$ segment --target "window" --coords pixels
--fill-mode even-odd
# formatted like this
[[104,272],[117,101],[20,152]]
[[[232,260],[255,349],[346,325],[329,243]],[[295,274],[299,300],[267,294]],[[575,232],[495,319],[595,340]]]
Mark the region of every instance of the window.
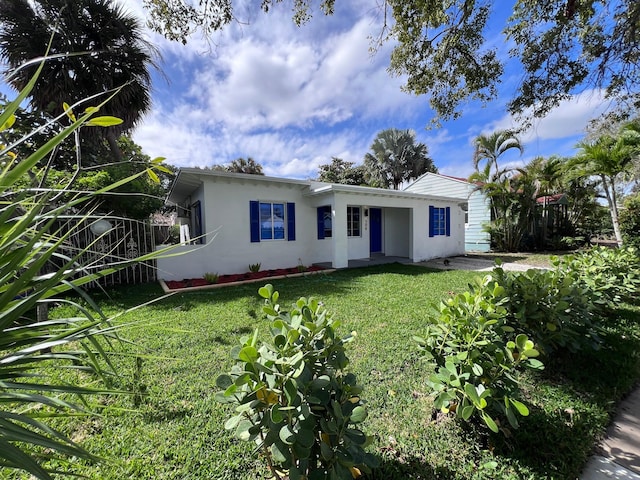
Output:
[[348,206],[347,209],[347,225],[348,237],[358,237],[361,235],[360,230],[360,207]]
[[272,203],[260,202],[260,240],[283,240],[285,237],[285,210],[284,203]]
[[259,242],[265,240],[286,240],[291,241],[295,240],[295,203],[276,202],[250,201],[250,224],[251,242]]
[[320,239],[328,238],[332,237],[332,213],[331,206],[322,206],[317,208],[317,224],[318,232],[317,238]]
[[429,237],[438,236],[450,236],[450,207],[439,207],[429,206]]

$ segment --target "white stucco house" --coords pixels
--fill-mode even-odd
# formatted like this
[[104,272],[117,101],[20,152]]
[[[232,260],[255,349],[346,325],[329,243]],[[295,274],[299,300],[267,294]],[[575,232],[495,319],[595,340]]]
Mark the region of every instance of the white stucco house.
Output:
[[447,197],[410,191],[401,191],[300,180],[187,168],[179,171],[168,196],[168,202],[178,206],[178,217],[188,224],[193,244],[177,246],[175,252],[190,253],[158,259],[158,277],[167,280],[202,277],[206,273],[230,274],[247,272],[250,264],[260,263],[263,270],[329,262],[334,268],[348,267],[349,261],[381,255],[401,257],[414,261],[464,254],[464,225],[466,198]]
[[473,251],[486,252],[490,250],[490,235],[483,230],[483,225],[491,220],[490,202],[484,193],[478,189],[478,185],[470,182],[467,179],[432,173],[425,173],[414,182],[406,187],[404,191],[408,192],[434,195],[442,197],[464,198],[467,205],[465,224],[465,252]]

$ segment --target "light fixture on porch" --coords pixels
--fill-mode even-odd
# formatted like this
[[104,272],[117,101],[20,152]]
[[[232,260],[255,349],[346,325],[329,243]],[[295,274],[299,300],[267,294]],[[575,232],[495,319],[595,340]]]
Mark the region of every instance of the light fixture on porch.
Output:
[[364,216],[367,217],[368,217],[369,213],[369,209],[367,208],[365,208],[364,211]]
[[98,220],[91,224],[89,228],[94,235],[99,236],[104,234],[109,231],[113,228],[112,223],[107,220],[103,218]]

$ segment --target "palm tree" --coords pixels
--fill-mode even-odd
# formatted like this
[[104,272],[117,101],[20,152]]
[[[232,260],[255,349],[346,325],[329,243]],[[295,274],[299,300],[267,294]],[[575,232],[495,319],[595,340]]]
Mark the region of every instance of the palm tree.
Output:
[[485,177],[489,179],[493,169],[493,176],[497,176],[499,171],[498,158],[511,149],[517,149],[522,153],[523,147],[520,141],[513,132],[506,130],[499,130],[489,135],[481,135],[476,138],[474,142],[475,148],[473,159],[473,165],[476,171],[480,172],[480,163],[487,162],[482,170],[486,172]]
[[513,252],[518,251],[522,245],[536,211],[536,200],[538,193],[538,188],[535,181],[525,169],[506,169],[498,172],[479,187],[490,200],[492,218],[490,223],[484,227],[490,233],[492,246],[495,250]]
[[241,158],[232,161],[225,169],[227,171],[236,173],[240,173],[260,175],[264,175],[262,165],[255,161],[252,157],[248,157],[247,159]]
[[47,61],[35,87],[30,95],[31,107],[55,115],[62,112],[63,101],[71,105],[94,95],[120,88],[120,92],[108,105],[108,114],[123,119],[123,124],[105,129],[93,129],[94,138],[106,138],[117,160],[123,160],[116,139],[134,127],[151,107],[150,89],[151,81],[149,66],[157,67],[155,62],[156,50],[143,38],[142,25],[134,16],[125,12],[124,7],[109,0],[0,0],[0,57],[6,64],[5,74],[9,83],[18,90],[23,90],[38,65],[19,68],[27,62],[47,54],[51,57]]
[[366,169],[367,183],[370,185],[385,188],[392,186],[397,190],[403,181],[414,179],[427,172],[438,172],[434,165],[432,159],[428,157],[428,150],[425,144],[415,142],[415,132],[411,130],[400,130],[392,128],[379,132],[371,145],[372,153],[367,153],[364,158],[364,165]]
[[640,154],[640,128],[635,124],[629,124],[622,127],[617,136],[603,135],[592,141],[584,141],[577,144],[581,151],[572,163],[575,177],[587,177],[594,176],[598,178],[608,204],[616,240],[620,247],[623,242],[618,217],[618,188],[629,176],[634,162]]
[[549,197],[559,192],[563,167],[563,161],[558,157],[550,157],[548,160],[543,157],[536,157],[528,163],[524,169],[526,171],[528,179],[533,183],[536,193],[536,199],[541,198],[543,202],[541,216],[541,228],[540,232],[536,229],[537,240],[544,243],[547,237],[550,219],[549,206]]

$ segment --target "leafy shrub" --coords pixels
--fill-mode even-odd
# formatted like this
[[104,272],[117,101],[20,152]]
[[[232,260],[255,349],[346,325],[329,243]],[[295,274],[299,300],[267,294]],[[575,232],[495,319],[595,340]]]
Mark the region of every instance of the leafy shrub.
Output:
[[572,275],[588,289],[595,305],[603,308],[612,304],[637,298],[640,291],[640,257],[637,250],[633,247],[626,247],[614,249],[603,247],[595,247],[581,253],[552,259],[552,263],[556,269],[567,275]]
[[259,272],[261,267],[261,263],[257,262],[259,263],[251,264],[249,266],[249,271],[255,273]]
[[344,373],[349,361],[345,353],[345,344],[352,340],[351,335],[341,338],[335,334],[339,324],[316,299],[300,298],[289,311],[282,310],[277,303],[280,294],[269,284],[259,289],[259,295],[265,299],[264,313],[271,322],[271,343],[258,344],[257,331],[232,350],[232,356],[237,362],[228,374],[219,375],[215,383],[224,390],[216,394],[216,400],[236,405],[236,414],[226,422],[225,428],[234,432],[236,437],[245,441],[255,441],[275,478],[282,479],[286,473],[290,480],[352,479],[376,466],[376,458],[363,450],[370,439],[356,426],[366,419],[367,410],[360,396],[362,389],[352,373]]
[[508,312],[504,305],[506,301],[504,288],[494,281],[491,276],[486,276],[475,286],[470,286],[470,291],[455,296],[442,303],[439,308],[439,317],[431,318],[425,337],[414,337],[422,353],[436,365],[436,372],[429,377],[427,383],[435,397],[434,406],[445,413],[451,412],[466,421],[479,416],[492,431],[499,432],[500,418],[505,418],[513,428],[518,428],[517,413],[525,417],[529,413],[528,409],[518,398],[519,385],[514,375],[517,370],[526,367],[542,369],[544,364],[535,358],[539,354],[525,334],[518,335],[512,340],[507,340],[508,335],[513,335],[513,329],[507,325],[506,319]]
[[625,199],[624,204],[624,208],[620,210],[619,219],[620,228],[625,246],[631,246],[637,249],[640,249],[640,192],[638,192]]
[[307,267],[303,264],[301,259],[299,257],[297,268],[298,272],[302,273],[306,271],[307,271]]
[[208,272],[203,275],[203,278],[210,284],[215,284],[218,282],[219,276],[217,273],[214,273]]
[[[79,129],[87,125],[99,127],[117,124],[120,120],[106,116],[94,116],[107,101],[95,107],[89,107],[76,118],[70,107],[65,106],[65,113],[7,146],[0,144],[0,198],[0,256],[3,260],[0,264],[0,395],[0,465],[8,470],[21,470],[41,479],[74,475],[70,471],[78,458],[100,460],[62,433],[50,427],[49,418],[91,413],[90,395],[101,393],[117,393],[104,388],[119,373],[110,358],[110,349],[117,338],[116,329],[101,312],[91,312],[85,307],[63,296],[74,289],[90,302],[89,297],[81,290],[83,285],[127,266],[127,262],[109,263],[109,257],[94,250],[90,267],[81,263],[84,254],[91,250],[92,245],[72,248],[71,236],[87,228],[92,221],[82,213],[96,197],[140,176],[141,172],[91,193],[64,195],[65,191],[29,190],[20,185],[24,178],[41,173],[38,163],[48,156],[67,138],[76,135]],[[7,103],[0,113],[0,131],[10,128],[16,120],[15,112],[33,88],[42,67],[41,63],[39,69],[14,101]],[[52,129],[67,115],[71,123],[41,145],[33,145],[25,156],[18,146],[25,145],[42,129]],[[69,305],[75,311],[71,317],[46,320],[35,313],[50,304],[58,302]],[[71,214],[74,221],[66,232],[55,229],[56,220]],[[69,372],[73,380],[59,378],[59,371]],[[146,255],[130,261],[150,260],[154,255]],[[43,273],[52,263],[57,266],[50,274]]]
[[542,352],[547,355],[559,348],[566,348],[573,352],[582,349],[586,344],[594,348],[598,346],[599,340],[594,321],[594,310],[589,289],[581,282],[575,271],[554,269],[550,270],[531,269],[525,272],[505,272],[498,264],[493,271],[494,278],[505,290],[505,297],[504,305],[508,312],[507,323],[519,333],[523,333],[531,337]]

